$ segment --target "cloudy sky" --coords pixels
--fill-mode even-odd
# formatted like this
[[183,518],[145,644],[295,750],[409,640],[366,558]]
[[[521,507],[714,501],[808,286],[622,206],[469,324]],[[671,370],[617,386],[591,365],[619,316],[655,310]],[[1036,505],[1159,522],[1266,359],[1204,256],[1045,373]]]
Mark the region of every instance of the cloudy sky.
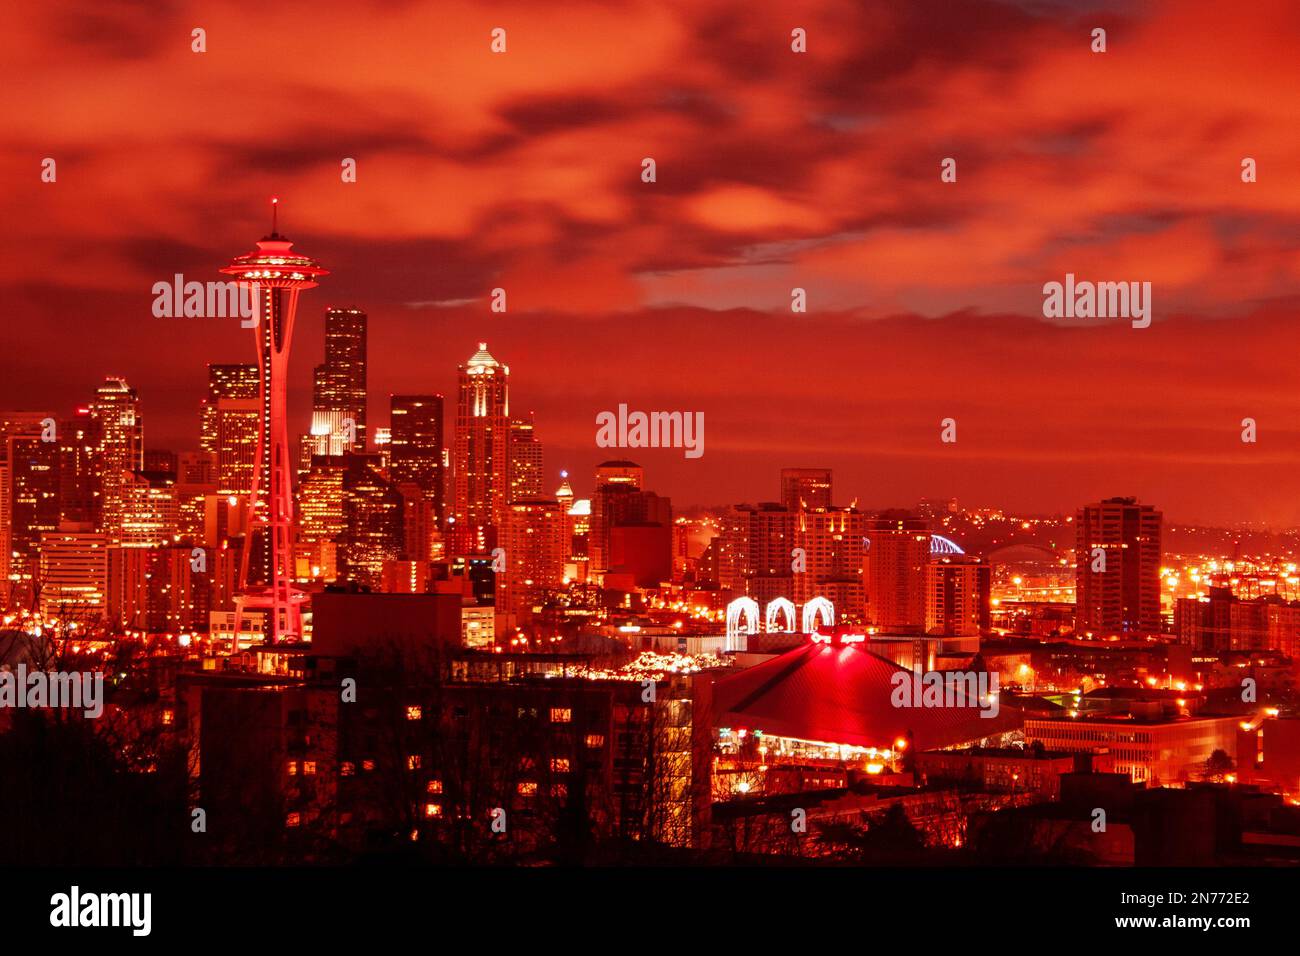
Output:
[[[912,504],[921,495],[954,495],[968,503],[1054,513],[1106,494],[1138,494],[1178,520],[1300,523],[1300,284],[1300,6],[1292,1],[1155,3],[723,0],[541,4],[356,2],[250,4],[50,2],[0,11],[0,101],[7,133],[0,144],[0,307],[6,338],[0,406],[64,411],[85,400],[105,374],[122,374],[141,391],[150,446],[193,448],[206,362],[252,360],[251,335],[231,320],[153,318],[151,285],[176,273],[203,280],[267,231],[267,197],[281,196],[281,229],[333,272],[304,301],[295,341],[295,431],[303,429],[325,305],[359,305],[371,314],[371,421],[384,424],[389,392],[454,390],[455,369],[483,340],[512,370],[514,408],[536,410],[549,468],[569,467],[588,491],[597,412],[618,407],[704,411],[706,454],[694,461],[671,449],[637,452],[652,486],[683,504],[775,498],[782,465],[833,466],[839,500],[876,506]],[[1044,320],[1042,285],[1069,272],[1083,279],[1152,282],[1155,323]],[[491,314],[488,294],[506,288],[509,314]],[[790,313],[791,288],[807,289],[808,313]],[[1258,444],[1240,442],[1242,418],[1258,420]],[[958,420],[957,444],[938,441],[944,417]],[[940,183],[942,158],[957,159],[957,183]],[[507,29],[507,53],[490,52],[492,28]],[[1090,52],[1092,28],[1107,29],[1107,53]],[[57,159],[57,183],[40,182],[42,158]],[[1258,183],[1241,182],[1242,158],[1258,161]],[[342,158],[357,159],[357,183],[341,182]],[[807,54],[790,51],[793,28],[807,30]],[[191,52],[192,28],[207,30],[207,53]],[[642,158],[657,160],[657,183],[641,182]]]

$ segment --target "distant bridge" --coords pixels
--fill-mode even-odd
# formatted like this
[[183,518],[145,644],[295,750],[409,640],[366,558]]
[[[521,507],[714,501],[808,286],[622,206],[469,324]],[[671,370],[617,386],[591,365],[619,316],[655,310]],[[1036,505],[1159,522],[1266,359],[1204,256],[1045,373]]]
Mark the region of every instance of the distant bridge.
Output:
[[1033,540],[1020,540],[1007,542],[987,552],[986,559],[990,564],[997,563],[1010,563],[1008,552],[1023,552],[1026,560],[1032,554],[1055,563],[1070,552],[1072,548],[1054,550]]

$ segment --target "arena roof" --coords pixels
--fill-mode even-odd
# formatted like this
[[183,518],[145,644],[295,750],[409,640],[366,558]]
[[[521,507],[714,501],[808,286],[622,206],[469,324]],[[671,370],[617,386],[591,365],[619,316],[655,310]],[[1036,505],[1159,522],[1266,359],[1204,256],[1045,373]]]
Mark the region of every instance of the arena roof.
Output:
[[[715,726],[750,729],[777,736],[844,745],[889,748],[897,738],[913,734],[913,747],[927,749],[964,743],[1015,729],[1023,725],[1023,715],[1011,707],[1000,707],[997,717],[982,717],[978,706],[940,707],[895,707],[890,699],[895,689],[894,674],[911,672],[856,645],[809,643],[765,662],[719,679],[714,689]],[[977,656],[972,670],[984,669]]]

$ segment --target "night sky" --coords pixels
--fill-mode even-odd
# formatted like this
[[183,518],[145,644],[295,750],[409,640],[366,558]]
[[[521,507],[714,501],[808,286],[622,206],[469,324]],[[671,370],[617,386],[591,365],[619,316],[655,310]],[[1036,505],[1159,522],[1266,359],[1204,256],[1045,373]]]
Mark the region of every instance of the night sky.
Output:
[[[178,272],[203,281],[269,230],[269,196],[280,196],[280,229],[333,272],[303,299],[295,345],[292,433],[306,431],[311,367],[321,360],[323,308],[354,304],[370,312],[371,422],[385,425],[389,392],[440,391],[453,400],[456,367],[483,341],[512,371],[513,410],[535,410],[550,469],[571,468],[581,495],[598,460],[631,456],[646,466],[648,484],[681,505],[776,498],[780,466],[833,466],[837,500],[874,508],[953,494],[966,504],[1055,513],[1110,494],[1138,494],[1176,520],[1300,523],[1300,331],[1300,58],[1300,5],[1291,0],[1248,3],[879,2],[413,3],[96,3],[9,4],[0,15],[0,95],[6,133],[0,146],[0,308],[6,340],[0,407],[66,411],[88,399],[105,374],[123,375],[141,391],[149,447],[195,448],[205,362],[252,361],[252,335],[231,319],[155,319],[150,287]],[[1143,331],[1120,321],[1047,322],[1041,286],[1069,272],[1085,280],[1152,281],[1155,323]],[[633,409],[705,412],[705,456],[691,461],[676,449],[611,454],[594,446],[595,415],[625,402]],[[491,314],[487,296],[496,285],[508,290],[509,314]],[[942,418],[958,420],[957,445],[939,443]],[[790,313],[790,289],[807,289],[808,314]],[[940,183],[941,158],[957,158],[958,182]],[[489,51],[491,29],[507,28],[507,54]],[[1259,443],[1242,444],[1240,421],[1258,420]],[[808,30],[808,53],[790,52],[792,28]],[[1107,29],[1108,53],[1092,54],[1090,31]],[[1241,182],[1241,159],[1256,158],[1259,182]],[[342,158],[357,159],[358,182],[340,182]],[[42,158],[57,159],[57,183],[40,182]],[[191,53],[192,28],[206,29],[208,53]],[[658,182],[641,183],[642,157],[656,159]]]

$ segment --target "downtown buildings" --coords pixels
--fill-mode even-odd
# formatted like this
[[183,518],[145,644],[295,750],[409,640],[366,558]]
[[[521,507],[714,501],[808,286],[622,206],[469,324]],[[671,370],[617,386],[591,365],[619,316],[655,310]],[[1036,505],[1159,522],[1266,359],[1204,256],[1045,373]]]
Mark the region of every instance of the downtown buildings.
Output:
[[784,595],[801,605],[816,596],[826,596],[850,620],[861,620],[864,614],[863,565],[868,516],[853,505],[841,507],[831,505],[832,478],[829,469],[784,469],[781,474],[781,502],[734,505],[723,518],[722,534],[714,541],[709,559],[721,587],[735,589],[764,604]]
[[712,542],[706,562],[722,588],[766,604],[784,596],[800,606],[819,596],[832,601],[838,617],[848,623],[863,624],[880,634],[974,636],[989,628],[990,578],[988,564],[931,531],[931,521],[906,512],[888,511],[873,515],[855,507],[832,505],[832,473],[827,469],[795,468],[781,471],[781,501],[731,507],[723,517],[721,533]]

